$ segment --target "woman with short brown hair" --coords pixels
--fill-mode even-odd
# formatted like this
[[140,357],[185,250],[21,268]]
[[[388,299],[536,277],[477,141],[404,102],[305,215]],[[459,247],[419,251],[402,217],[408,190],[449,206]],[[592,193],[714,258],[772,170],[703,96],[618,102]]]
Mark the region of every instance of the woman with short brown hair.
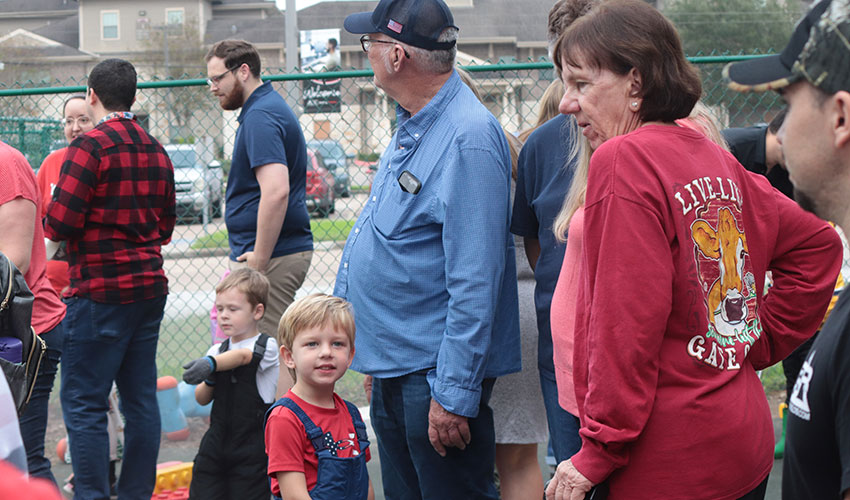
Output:
[[[767,402],[756,371],[779,361],[815,331],[828,304],[841,256],[841,242],[831,228],[771,188],[767,181],[746,171],[729,153],[697,131],[674,122],[689,115],[701,93],[698,72],[686,61],[675,28],[656,10],[641,0],[610,0],[576,21],[560,38],[555,54],[565,87],[560,112],[573,115],[593,151],[588,170],[578,291],[575,306],[573,377],[581,424],[582,448],[571,459],[561,463],[547,491],[547,498],[579,499],[596,484],[608,489],[611,498],[736,500],[763,498],[772,463],[773,429]],[[764,295],[765,272],[773,273],[774,287]]]

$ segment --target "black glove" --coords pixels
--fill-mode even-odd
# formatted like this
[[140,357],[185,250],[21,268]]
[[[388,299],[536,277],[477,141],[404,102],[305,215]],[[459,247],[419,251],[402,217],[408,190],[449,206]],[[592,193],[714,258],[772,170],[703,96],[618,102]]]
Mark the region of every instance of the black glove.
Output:
[[211,356],[206,356],[191,361],[183,365],[184,370],[183,379],[187,384],[196,385],[204,381],[212,375],[216,370],[216,360]]

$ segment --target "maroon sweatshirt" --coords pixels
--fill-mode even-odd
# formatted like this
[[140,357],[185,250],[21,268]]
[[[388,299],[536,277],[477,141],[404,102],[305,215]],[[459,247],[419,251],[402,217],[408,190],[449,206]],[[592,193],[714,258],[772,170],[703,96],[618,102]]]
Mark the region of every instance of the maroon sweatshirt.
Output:
[[[693,130],[672,126],[649,125],[606,142],[592,155],[586,200],[583,250],[577,306],[574,358],[574,377],[581,422],[582,450],[572,458],[575,467],[595,484],[608,479],[612,499],[735,499],[752,490],[766,477],[773,463],[773,428],[767,401],[756,371],[778,362],[816,331],[831,297],[843,252],[838,234],[824,222],[799,208],[760,176],[747,172],[733,156]],[[764,295],[765,274],[772,271],[774,286]]]

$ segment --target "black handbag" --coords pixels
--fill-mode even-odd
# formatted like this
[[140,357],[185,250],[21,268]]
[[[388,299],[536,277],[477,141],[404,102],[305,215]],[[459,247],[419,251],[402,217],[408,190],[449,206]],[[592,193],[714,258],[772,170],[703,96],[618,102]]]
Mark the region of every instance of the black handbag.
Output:
[[40,365],[46,350],[46,344],[35,332],[31,325],[32,312],[34,297],[25,280],[24,276],[4,254],[0,251],[0,337],[19,339],[22,347],[21,362],[12,362],[0,357],[0,365],[7,380],[19,416],[22,415],[31,397]]

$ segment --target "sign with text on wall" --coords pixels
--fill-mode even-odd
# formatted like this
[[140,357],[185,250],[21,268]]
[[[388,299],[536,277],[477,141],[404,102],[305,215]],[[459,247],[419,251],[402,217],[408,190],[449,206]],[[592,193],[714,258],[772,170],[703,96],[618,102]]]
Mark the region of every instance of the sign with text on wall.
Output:
[[303,104],[305,113],[336,113],[341,111],[341,79],[335,79],[333,80],[303,80],[302,87]]
[[[339,61],[338,42],[340,34],[340,29],[321,29],[319,30],[301,30],[300,35],[301,68],[305,72],[321,72],[339,69]],[[341,111],[341,79],[325,80],[302,80],[302,93],[304,113],[333,113]]]

